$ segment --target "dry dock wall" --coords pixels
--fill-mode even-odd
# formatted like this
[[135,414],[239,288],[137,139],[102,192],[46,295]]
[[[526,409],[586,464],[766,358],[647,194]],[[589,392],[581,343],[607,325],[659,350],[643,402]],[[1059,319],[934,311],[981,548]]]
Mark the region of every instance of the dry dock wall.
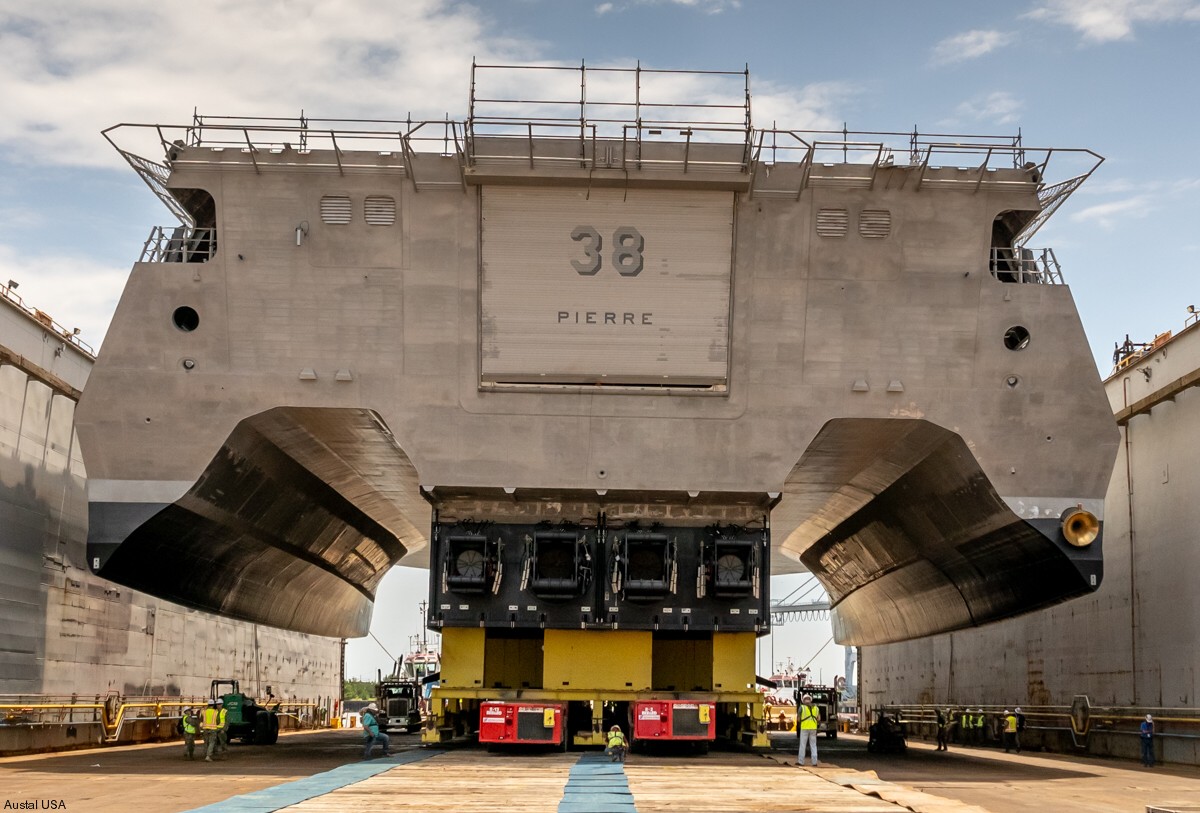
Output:
[[[262,699],[270,686],[275,697],[285,701],[307,700],[326,705],[341,694],[341,646],[338,639],[311,636],[217,617],[130,590],[91,574],[85,556],[87,474],[73,427],[75,401],[88,379],[93,360],[53,324],[44,322],[13,296],[0,297],[0,696],[0,704],[29,705],[33,695],[97,703],[109,696],[207,696],[212,678],[238,678],[247,692]],[[96,740],[90,715],[22,734],[31,749]],[[10,713],[25,719],[20,710],[6,709],[0,720],[7,737]],[[157,724],[140,720],[127,726],[130,732]]]

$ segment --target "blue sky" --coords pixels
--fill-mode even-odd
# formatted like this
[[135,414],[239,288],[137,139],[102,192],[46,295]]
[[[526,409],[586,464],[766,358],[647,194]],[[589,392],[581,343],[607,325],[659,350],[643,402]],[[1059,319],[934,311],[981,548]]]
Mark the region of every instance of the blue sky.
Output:
[[[187,4],[140,0],[0,0],[0,281],[15,279],[24,298],[99,348],[124,281],[152,226],[171,224],[171,216],[99,134],[118,122],[187,123],[194,109],[211,115],[298,116],[380,119],[466,117],[471,61],[631,67],[750,71],[755,125],[801,129],[849,127],[858,130],[1023,134],[1027,147],[1087,147],[1106,157],[1105,163],[1036,236],[1032,245],[1053,247],[1070,284],[1101,373],[1109,371],[1113,344],[1129,334],[1137,342],[1182,325],[1187,304],[1200,305],[1194,271],[1200,251],[1200,163],[1194,159],[1200,107],[1200,3],[1189,0],[1026,0],[1013,3],[736,0],[509,0],[381,4],[360,0],[201,0]],[[404,651],[422,580],[403,569],[384,583],[378,633],[394,652]],[[802,662],[829,636],[826,625],[807,625],[784,645]],[[351,644],[350,671],[368,672],[386,660],[371,640]],[[840,672],[841,656],[830,647],[821,655],[824,673]]]

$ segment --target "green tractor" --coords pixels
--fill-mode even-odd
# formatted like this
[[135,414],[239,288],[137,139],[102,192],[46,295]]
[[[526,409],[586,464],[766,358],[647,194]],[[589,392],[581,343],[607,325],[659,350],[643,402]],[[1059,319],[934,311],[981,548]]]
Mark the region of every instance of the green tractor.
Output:
[[[275,744],[278,738],[279,722],[277,711],[257,704],[253,699],[240,692],[239,681],[235,679],[222,680],[216,679],[211,682],[210,698],[221,699],[225,708],[228,727],[228,738],[231,740],[240,738],[244,743],[263,744]],[[227,686],[229,691],[221,691]]]

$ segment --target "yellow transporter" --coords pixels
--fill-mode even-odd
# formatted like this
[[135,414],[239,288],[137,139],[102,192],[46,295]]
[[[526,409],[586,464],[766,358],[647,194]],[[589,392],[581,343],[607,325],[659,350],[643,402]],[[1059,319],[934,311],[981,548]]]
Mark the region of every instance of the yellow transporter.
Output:
[[777,496],[769,493],[527,489],[421,486],[434,511],[430,539],[430,595],[427,624],[442,634],[441,685],[433,692],[433,719],[424,732],[428,742],[476,732],[481,742],[601,745],[612,726],[619,726],[632,743],[671,740],[691,742],[701,748],[719,738],[766,746],[764,705],[755,685],[755,640],[769,631],[769,512]]
[[[767,746],[762,695],[754,689],[754,632],[712,632],[687,639],[647,630],[538,630],[514,635],[515,630],[445,628],[443,632],[442,683],[433,692],[433,720],[425,732],[426,743],[479,731],[481,703],[491,701],[539,709],[548,706],[561,706],[565,720],[552,739],[562,745],[604,745],[605,732],[615,724],[635,740],[690,740],[705,744],[715,737],[733,739],[758,748]],[[681,718],[694,709],[696,726],[687,726]],[[498,741],[481,731],[482,741]],[[537,741],[518,738],[511,742]]]

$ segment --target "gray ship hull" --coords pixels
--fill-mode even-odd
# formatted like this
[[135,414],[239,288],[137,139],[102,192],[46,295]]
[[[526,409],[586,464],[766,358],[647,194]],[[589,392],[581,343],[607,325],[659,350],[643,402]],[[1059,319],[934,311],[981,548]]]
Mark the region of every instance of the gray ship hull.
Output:
[[[649,524],[694,540],[704,526],[752,546],[765,529],[770,573],[813,571],[830,591],[839,641],[858,644],[900,640],[991,622],[1088,593],[1100,584],[1102,499],[1117,438],[1072,298],[1055,267],[1040,266],[1023,241],[1092,170],[1049,184],[1050,154],[1095,159],[1088,151],[1029,150],[1016,144],[914,141],[907,166],[872,139],[821,146],[822,135],[751,129],[748,102],[735,126],[701,141],[637,127],[638,139],[489,132],[486,119],[436,123],[446,140],[369,130],[332,134],[216,122],[182,130],[149,180],[190,225],[134,266],[81,410],[81,435],[95,479],[91,552],[100,574],[235,617],[328,634],[365,634],[375,585],[398,559],[445,572],[452,552],[438,541],[496,521],[501,542],[541,523],[570,526],[594,572],[617,573],[628,534]],[[460,625],[521,622],[506,611],[526,585],[490,539],[479,554],[502,575],[483,601],[443,599]],[[672,563],[668,605],[710,600],[714,564],[698,549]],[[211,591],[149,578],[188,561],[225,586]],[[593,602],[581,600],[527,623],[574,628]],[[732,605],[702,621],[708,632],[747,615]],[[1089,531],[1082,543],[1065,535],[1076,511]],[[793,140],[783,159],[760,148],[766,140]],[[769,570],[747,552],[748,584]],[[623,607],[616,574],[602,598]],[[663,620],[630,605],[647,629]],[[224,147],[234,133],[248,151]],[[323,607],[303,600],[319,588]]]

